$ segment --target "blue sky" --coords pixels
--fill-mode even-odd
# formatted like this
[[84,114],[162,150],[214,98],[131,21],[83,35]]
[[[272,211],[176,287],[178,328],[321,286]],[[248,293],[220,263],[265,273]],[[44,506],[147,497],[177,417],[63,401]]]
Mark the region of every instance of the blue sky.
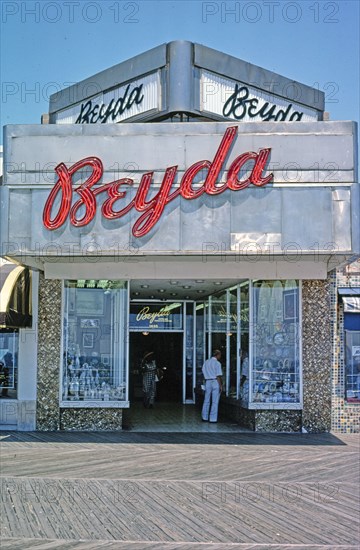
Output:
[[326,108],[333,120],[359,120],[359,50],[360,4],[359,0],[339,1],[304,1],[266,0],[217,2],[213,1],[115,1],[60,0],[56,1],[3,1],[1,5],[1,69],[2,91],[2,124],[38,124],[42,113],[48,111],[48,98],[51,93],[164,42],[179,39],[189,40],[207,45],[306,84],[317,87],[326,93]]

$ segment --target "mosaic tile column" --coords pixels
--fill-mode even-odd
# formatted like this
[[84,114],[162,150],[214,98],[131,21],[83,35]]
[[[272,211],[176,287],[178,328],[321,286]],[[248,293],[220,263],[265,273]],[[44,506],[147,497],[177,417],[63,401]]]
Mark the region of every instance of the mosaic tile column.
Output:
[[58,430],[60,426],[59,393],[60,366],[61,324],[61,281],[57,280],[46,280],[43,274],[40,274],[39,281],[38,338],[38,355],[37,386],[36,429],[44,431],[51,430]]
[[344,310],[343,305],[338,296],[338,287],[360,287],[360,275],[355,273],[345,274],[343,268],[330,273],[329,277],[331,288],[332,330],[333,347],[332,366],[332,431],[343,433],[360,433],[360,403],[353,403],[345,401],[346,368],[345,365],[345,342],[344,319]]
[[303,359],[303,405],[302,425],[309,432],[319,432],[330,431],[331,425],[331,340],[330,319],[331,315],[330,304],[330,293],[328,281],[315,280],[313,281],[303,281],[302,290],[302,315]]

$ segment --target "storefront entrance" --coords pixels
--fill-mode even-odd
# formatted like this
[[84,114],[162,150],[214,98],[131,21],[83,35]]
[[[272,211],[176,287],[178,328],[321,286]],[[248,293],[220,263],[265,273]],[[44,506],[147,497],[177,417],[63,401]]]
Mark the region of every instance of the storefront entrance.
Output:
[[[65,282],[64,335],[64,362],[62,374],[62,408],[81,408],[85,402],[88,408],[121,408],[125,426],[128,415],[138,413],[157,430],[159,420],[167,423],[170,417],[183,426],[188,422],[190,411],[202,402],[203,364],[215,348],[220,350],[223,376],[223,389],[220,407],[222,418],[237,421],[257,413],[243,413],[247,410],[285,409],[301,410],[302,383],[301,376],[301,343],[299,328],[300,288],[296,280],[277,281],[241,280],[232,285],[230,281],[171,281],[167,283],[151,280],[130,282],[114,280],[71,280]],[[156,412],[147,414],[149,402],[143,408],[141,361],[146,352],[153,352],[158,367],[164,370],[162,379],[157,382],[155,403],[154,390],[155,375],[148,383],[148,399]]]
[[[194,339],[195,333],[194,319],[195,311],[195,301],[159,301],[151,300],[135,300],[130,302],[129,333],[129,397],[130,409],[124,410],[123,419],[123,425],[124,429],[141,430],[158,430],[162,431],[170,429],[179,430],[194,430],[194,424],[201,425],[201,418],[195,407],[195,394],[194,389],[196,384],[195,351]],[[142,360],[145,354],[153,351],[157,366],[162,370],[163,378],[156,383],[156,394],[154,407],[150,409],[143,407],[143,376],[140,369]]]
[[182,403],[183,399],[183,333],[152,332],[146,333],[138,332],[130,333],[129,360],[129,398],[131,406],[135,403],[142,401],[143,394],[142,389],[142,375],[140,371],[141,360],[146,352],[153,351],[157,366],[163,370],[163,378],[157,382],[156,403],[161,402]]

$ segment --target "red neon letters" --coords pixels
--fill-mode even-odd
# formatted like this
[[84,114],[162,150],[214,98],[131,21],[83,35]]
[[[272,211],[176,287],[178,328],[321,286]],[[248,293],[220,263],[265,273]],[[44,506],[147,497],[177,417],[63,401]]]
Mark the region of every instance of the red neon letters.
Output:
[[[111,220],[121,218],[133,208],[141,214],[133,226],[132,232],[135,237],[141,237],[147,234],[154,226],[161,216],[166,205],[179,195],[185,199],[190,200],[198,198],[204,193],[211,195],[217,195],[228,189],[235,191],[244,189],[252,183],[257,186],[263,186],[272,180],[273,173],[263,177],[263,172],[270,154],[271,148],[260,149],[258,153],[252,152],[245,153],[235,158],[228,170],[226,182],[217,186],[217,180],[231,146],[237,133],[237,127],[230,127],[226,131],[212,162],[205,160],[195,163],[186,170],[178,187],[171,191],[177,172],[177,165],[167,168],[158,193],[152,198],[147,200],[154,172],[145,173],[142,177],[135,198],[120,210],[114,209],[117,202],[126,196],[126,190],[122,190],[122,186],[133,186],[134,180],[127,178],[120,179],[94,188],[103,175],[103,166],[101,160],[96,157],[88,157],[77,162],[68,169],[63,162],[55,168],[58,178],[46,202],[43,213],[43,225],[50,230],[55,230],[62,226],[69,216],[72,226],[81,227],[86,225],[93,220],[97,209],[96,196],[101,193],[106,192],[107,196],[101,207],[103,217]],[[92,172],[89,178],[77,188],[72,188],[72,177],[76,172],[85,167],[90,167]],[[204,169],[208,171],[203,185],[194,189],[193,184],[195,176]],[[239,172],[250,161],[254,163],[252,170],[248,178],[239,180]],[[56,216],[51,218],[52,208],[59,193],[60,203]],[[81,218],[76,217],[81,206],[85,207],[85,212]],[[81,197],[72,204],[73,191]]]

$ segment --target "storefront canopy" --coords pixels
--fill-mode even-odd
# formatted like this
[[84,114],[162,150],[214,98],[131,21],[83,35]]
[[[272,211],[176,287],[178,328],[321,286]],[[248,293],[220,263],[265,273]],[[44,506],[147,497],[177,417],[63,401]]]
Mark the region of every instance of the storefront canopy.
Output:
[[344,309],[344,326],[345,330],[360,331],[360,287],[343,287],[338,289],[338,293],[342,300],[343,305]]
[[344,313],[360,313],[360,287],[344,287],[338,289],[338,294],[341,296],[344,307]]
[[31,273],[27,268],[11,264],[0,265],[0,328],[26,328],[32,326],[31,280]]
[[360,297],[360,287],[339,287],[338,290],[338,294],[343,297],[353,297],[351,296],[357,297],[355,296]]
[[343,297],[344,311],[346,313],[360,313],[360,297],[345,297],[344,299]]

